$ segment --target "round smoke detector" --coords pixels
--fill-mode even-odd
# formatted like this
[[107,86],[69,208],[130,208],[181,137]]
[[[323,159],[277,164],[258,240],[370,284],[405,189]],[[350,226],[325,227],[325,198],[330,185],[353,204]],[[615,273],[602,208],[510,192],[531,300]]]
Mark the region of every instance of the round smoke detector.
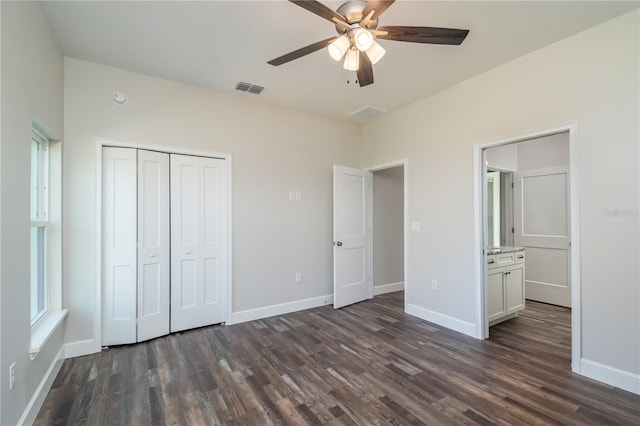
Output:
[[115,91],[112,96],[112,98],[113,102],[119,105],[123,105],[127,103],[128,99],[128,97],[123,92],[119,91]]

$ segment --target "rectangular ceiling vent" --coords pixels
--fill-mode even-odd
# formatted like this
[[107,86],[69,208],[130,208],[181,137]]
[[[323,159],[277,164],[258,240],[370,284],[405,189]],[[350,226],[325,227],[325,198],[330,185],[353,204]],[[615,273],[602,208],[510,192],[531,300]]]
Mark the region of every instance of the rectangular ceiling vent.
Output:
[[235,89],[241,91],[256,94],[258,95],[262,93],[265,88],[266,87],[255,84],[240,81],[240,82],[236,83]]
[[385,113],[387,111],[373,107],[369,106],[365,106],[355,111],[350,114],[351,117],[360,121],[367,121]]

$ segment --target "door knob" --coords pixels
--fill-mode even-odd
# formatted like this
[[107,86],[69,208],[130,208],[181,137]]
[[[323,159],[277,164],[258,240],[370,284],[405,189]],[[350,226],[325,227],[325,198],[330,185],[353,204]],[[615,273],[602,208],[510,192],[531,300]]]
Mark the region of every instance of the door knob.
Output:
[[341,241],[337,241],[336,244],[336,245],[340,247],[340,245],[341,247],[343,243]]
[[155,254],[153,253],[152,253],[148,256],[151,258],[155,258]]
[[186,251],[186,255],[191,255],[192,251],[191,253],[191,250],[187,250],[189,251]]

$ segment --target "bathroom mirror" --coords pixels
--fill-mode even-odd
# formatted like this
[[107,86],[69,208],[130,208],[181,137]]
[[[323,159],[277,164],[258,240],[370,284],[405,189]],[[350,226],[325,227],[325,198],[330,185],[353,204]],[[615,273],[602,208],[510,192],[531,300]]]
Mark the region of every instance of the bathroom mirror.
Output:
[[489,169],[487,172],[487,212],[486,216],[487,222],[487,246],[513,246],[513,173],[493,170]]

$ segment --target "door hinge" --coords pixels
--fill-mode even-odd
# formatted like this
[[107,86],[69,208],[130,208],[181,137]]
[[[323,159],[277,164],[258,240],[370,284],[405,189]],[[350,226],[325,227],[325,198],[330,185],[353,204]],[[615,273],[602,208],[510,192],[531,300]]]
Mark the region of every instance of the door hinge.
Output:
[[513,190],[514,186],[514,184],[512,181],[511,183],[511,187]]

